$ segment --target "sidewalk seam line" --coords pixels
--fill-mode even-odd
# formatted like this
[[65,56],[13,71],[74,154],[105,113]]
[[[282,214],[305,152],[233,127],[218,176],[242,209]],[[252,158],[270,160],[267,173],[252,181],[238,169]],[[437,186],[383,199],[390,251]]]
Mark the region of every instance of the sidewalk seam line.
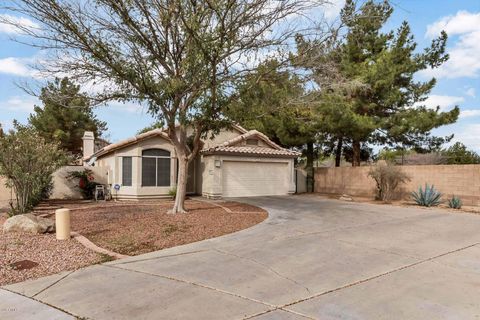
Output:
[[117,269],[125,271],[133,272],[147,275],[166,279],[196,286],[206,289],[236,297],[253,302],[261,304],[270,308],[274,308],[276,309],[280,307],[269,303],[258,300],[227,291],[213,287],[186,280],[176,278],[164,275],[160,275],[142,271],[124,268],[118,267],[114,265],[101,265],[103,266]]

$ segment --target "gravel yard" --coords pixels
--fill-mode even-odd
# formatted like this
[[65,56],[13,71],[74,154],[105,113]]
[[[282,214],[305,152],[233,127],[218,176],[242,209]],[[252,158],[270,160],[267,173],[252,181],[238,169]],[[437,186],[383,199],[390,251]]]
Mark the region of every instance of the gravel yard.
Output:
[[[219,236],[250,227],[264,220],[268,216],[265,211],[254,206],[233,202],[222,202],[221,204],[233,212],[228,212],[220,207],[203,201],[191,200],[186,201],[187,214],[170,215],[166,212],[173,206],[173,202],[165,200],[156,201],[126,202],[59,201],[51,201],[50,204],[71,209],[71,223],[72,231],[76,231],[100,247],[126,255],[136,255],[188,243]],[[73,270],[97,263],[106,261],[109,257],[92,251],[73,239],[68,241],[57,241],[54,234],[4,233],[0,230],[0,286],[45,276],[68,270]],[[0,227],[8,217],[0,214]],[[21,269],[26,266],[31,268]]]
[[[37,235],[25,233],[2,233],[0,235],[0,285],[4,285],[24,281],[28,279],[33,279],[67,270],[73,270],[96,263],[102,262],[104,258],[100,255],[86,248],[75,240],[63,241],[57,241],[54,234],[45,234]],[[30,269],[18,270],[14,268],[11,264],[26,260],[31,261],[38,265]],[[3,215],[0,219],[0,226],[6,219]]]
[[194,200],[186,200],[187,214],[170,215],[166,213],[173,205],[172,201],[143,202],[139,204],[122,202],[107,206],[76,210],[72,210],[72,229],[78,232],[99,246],[121,254],[130,255],[136,255],[188,243],[219,236],[250,227],[264,220],[267,216],[266,212],[256,207],[237,203],[229,203],[229,208],[234,212],[230,213],[219,207],[212,204]]

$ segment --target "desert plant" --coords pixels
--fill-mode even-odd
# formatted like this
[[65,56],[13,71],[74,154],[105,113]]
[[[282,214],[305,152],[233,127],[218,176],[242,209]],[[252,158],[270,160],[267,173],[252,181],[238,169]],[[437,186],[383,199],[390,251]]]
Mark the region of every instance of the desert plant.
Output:
[[11,203],[11,215],[26,213],[34,207],[41,200],[48,197],[52,189],[52,181],[51,177],[55,170],[67,163],[68,158],[63,151],[59,149],[59,143],[52,141],[48,141],[41,137],[36,130],[29,126],[22,125],[14,121],[14,128],[0,137],[0,174],[7,178],[6,186],[13,189],[16,198]]
[[462,205],[462,202],[460,198],[456,196],[454,196],[450,199],[448,199],[448,204],[450,208],[457,209],[461,209]]
[[428,207],[434,206],[438,206],[441,202],[441,198],[442,194],[435,189],[433,185],[429,186],[426,182],[424,190],[420,185],[418,192],[412,192],[412,196],[417,205]]
[[410,180],[410,177],[399,167],[390,164],[386,164],[378,163],[376,166],[371,168],[368,174],[371,177],[375,180],[377,189],[377,193],[376,197],[378,200],[387,201],[391,200],[395,191],[399,185],[399,184],[404,183]]

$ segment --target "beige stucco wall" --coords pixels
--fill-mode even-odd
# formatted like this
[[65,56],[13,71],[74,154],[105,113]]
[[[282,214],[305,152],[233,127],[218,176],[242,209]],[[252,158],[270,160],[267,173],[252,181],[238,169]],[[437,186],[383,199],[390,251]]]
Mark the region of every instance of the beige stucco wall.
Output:
[[[117,184],[121,185],[121,187],[117,194],[112,190],[113,195],[119,198],[127,199],[131,198],[133,199],[142,198],[163,197],[168,195],[169,190],[176,185],[176,179],[175,175],[177,170],[176,155],[173,145],[166,139],[157,136],[141,141],[137,143],[115,151],[96,160],[94,168],[99,168],[96,170],[103,170],[108,173],[108,183],[112,185]],[[142,171],[141,162],[141,158],[143,150],[157,148],[166,150],[171,153],[171,167],[170,186],[162,187],[142,187],[141,182]],[[122,157],[132,157],[132,186],[122,186],[122,170]]]
[[4,209],[9,207],[9,202],[12,197],[15,197],[10,188],[9,188],[5,185],[7,181],[6,180],[5,178],[1,177],[0,178],[0,209]]
[[[418,166],[402,166],[401,169],[411,177],[411,181],[401,186],[397,193],[397,198],[409,198],[412,191],[417,190],[419,186],[424,186],[425,183],[434,184],[436,189],[445,195],[443,197],[444,200],[455,195],[460,197],[465,205],[480,205],[480,165],[422,165]],[[345,193],[354,196],[375,197],[375,181],[367,176],[371,167],[341,167],[339,168],[317,168],[315,172],[315,192],[331,194],[341,194]]]

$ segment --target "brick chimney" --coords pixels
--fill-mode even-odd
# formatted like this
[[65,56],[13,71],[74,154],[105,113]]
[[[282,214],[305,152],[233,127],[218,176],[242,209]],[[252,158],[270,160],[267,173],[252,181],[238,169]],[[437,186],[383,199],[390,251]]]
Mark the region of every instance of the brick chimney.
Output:
[[95,136],[94,138],[94,133],[90,131],[85,131],[83,137],[82,136],[83,144],[83,158],[87,158],[94,154],[94,142]]

